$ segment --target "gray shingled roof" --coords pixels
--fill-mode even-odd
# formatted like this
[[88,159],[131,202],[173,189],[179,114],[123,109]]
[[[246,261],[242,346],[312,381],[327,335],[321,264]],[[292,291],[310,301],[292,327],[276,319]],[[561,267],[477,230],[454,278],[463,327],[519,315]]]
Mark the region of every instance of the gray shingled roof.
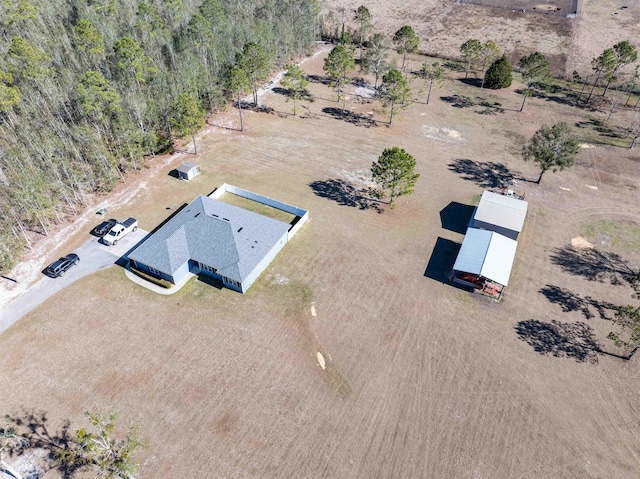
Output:
[[200,262],[218,269],[219,274],[242,283],[247,276],[290,228],[289,224],[204,196],[199,196],[133,251],[128,258],[167,274],[171,275],[189,259]]
[[192,168],[198,167],[199,165],[198,163],[190,162],[183,162],[177,169],[177,171],[187,174]]

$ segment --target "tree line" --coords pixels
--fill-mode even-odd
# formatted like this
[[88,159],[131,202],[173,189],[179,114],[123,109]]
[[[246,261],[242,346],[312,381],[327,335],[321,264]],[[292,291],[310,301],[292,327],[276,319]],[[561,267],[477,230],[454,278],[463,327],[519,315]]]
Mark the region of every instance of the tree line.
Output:
[[244,54],[243,72],[256,82],[247,66],[247,45],[259,45],[270,68],[306,54],[318,34],[318,4],[313,0],[240,0],[232,3],[219,0],[105,0],[50,2],[43,0],[0,0],[0,239],[0,271],[11,269],[24,247],[29,247],[33,232],[48,234],[48,228],[86,205],[91,194],[109,191],[130,171],[142,168],[145,158],[171,149],[174,137],[191,136],[203,126],[206,112],[223,107],[230,93],[228,75]]

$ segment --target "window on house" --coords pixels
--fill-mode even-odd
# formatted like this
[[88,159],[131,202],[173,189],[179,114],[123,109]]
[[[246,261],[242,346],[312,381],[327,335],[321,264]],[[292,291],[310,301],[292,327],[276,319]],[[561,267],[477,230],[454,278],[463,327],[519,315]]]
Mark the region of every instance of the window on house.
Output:
[[200,267],[201,269],[209,272],[215,274],[217,274],[218,270],[216,268],[200,263]]
[[148,267],[149,272],[156,275],[160,276],[161,275],[160,271],[154,268],[150,267]]
[[240,283],[231,279],[225,277],[224,280],[225,283],[232,285],[238,288],[240,288]]

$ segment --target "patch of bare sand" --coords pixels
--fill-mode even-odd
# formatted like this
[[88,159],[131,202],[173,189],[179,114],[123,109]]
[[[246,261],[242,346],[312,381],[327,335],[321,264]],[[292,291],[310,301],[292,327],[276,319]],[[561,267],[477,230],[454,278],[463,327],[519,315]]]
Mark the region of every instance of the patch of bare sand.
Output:
[[451,128],[445,127],[436,127],[428,125],[422,125],[422,132],[425,137],[441,142],[451,144],[461,144],[466,142],[465,140],[459,132]]
[[321,352],[317,352],[316,356],[319,365],[323,370],[326,369],[326,362],[324,357],[322,353]]
[[571,244],[574,249],[579,250],[584,250],[593,249],[594,245],[581,236],[579,236],[571,239]]

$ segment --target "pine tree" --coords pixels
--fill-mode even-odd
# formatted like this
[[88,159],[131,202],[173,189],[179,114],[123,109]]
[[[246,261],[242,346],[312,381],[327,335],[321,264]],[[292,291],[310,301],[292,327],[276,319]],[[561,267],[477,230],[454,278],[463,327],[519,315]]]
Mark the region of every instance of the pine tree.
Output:
[[356,10],[356,13],[354,19],[359,23],[360,27],[359,43],[360,53],[360,61],[363,57],[363,52],[362,45],[365,40],[366,31],[371,27],[371,22],[372,16],[370,12],[366,6],[362,5]]
[[389,67],[386,63],[386,59],[388,55],[388,41],[384,35],[376,32],[373,37],[367,50],[362,65],[364,70],[368,73],[373,73],[375,76],[374,88],[377,88],[379,79]]
[[392,68],[384,75],[379,94],[387,106],[389,106],[390,114],[390,119],[389,123],[391,126],[394,115],[398,109],[407,107],[411,95],[411,91],[406,78],[397,68]]
[[423,64],[420,72],[420,76],[424,79],[429,81],[429,85],[427,99],[426,103],[429,104],[432,87],[434,80],[439,84],[445,79],[445,72],[444,67],[440,66],[439,62],[435,62],[430,66],[426,63]]
[[226,80],[226,88],[230,94],[236,96],[236,104],[239,112],[240,122],[240,131],[244,131],[243,125],[242,108],[241,95],[251,88],[251,83],[244,69],[237,65],[234,65],[228,72]]
[[393,207],[395,198],[413,193],[417,181],[420,175],[415,172],[416,162],[415,158],[404,150],[398,147],[392,147],[384,150],[376,162],[373,163],[371,168],[373,181],[378,184],[378,189],[374,194],[379,197],[390,196],[389,205]]
[[482,72],[482,79],[481,88],[484,88],[485,84],[486,74],[487,69],[495,60],[499,58],[499,52],[498,48],[496,44],[493,40],[488,40],[481,44],[481,48],[479,54],[479,61]]
[[537,182],[539,184],[544,173],[550,169],[554,172],[572,166],[575,162],[575,157],[580,148],[578,140],[571,134],[571,129],[567,123],[563,122],[559,122],[550,127],[543,126],[536,132],[530,142],[523,149],[523,156],[526,162],[530,160],[538,163],[541,168],[541,172]]
[[523,101],[520,110],[522,113],[525,103],[527,97],[532,95],[532,84],[544,82],[551,76],[550,66],[545,56],[541,52],[536,52],[528,56],[520,59],[519,64],[523,79],[526,83],[527,86],[523,93]]
[[[332,49],[324,61],[324,70],[328,75],[332,82],[337,87],[338,101],[340,101],[341,96],[341,89],[346,81],[346,74],[355,68],[355,61],[351,50],[341,45],[338,45]],[[344,102],[343,104],[343,111],[344,109]]]
[[512,82],[512,67],[505,55],[504,54],[490,66],[485,75],[485,86],[491,89],[500,89],[509,87]]
[[254,42],[249,42],[244,47],[236,62],[239,67],[243,69],[252,86],[253,92],[253,98],[254,106],[258,107],[258,82],[264,80],[269,74],[271,66],[271,59],[269,54],[261,45]]
[[394,34],[393,41],[396,46],[397,52],[403,55],[403,60],[401,69],[404,70],[406,62],[406,54],[417,51],[419,43],[419,38],[411,26],[406,25],[402,27]]
[[198,100],[193,95],[186,93],[181,93],[173,104],[170,118],[169,120],[172,127],[175,131],[178,137],[191,136],[193,141],[194,153],[197,154],[197,148],[195,139],[195,135],[204,125],[204,114]]
[[[300,99],[306,91],[309,83],[303,70],[296,64],[287,65],[287,71],[283,77],[282,82],[282,86],[288,90],[290,96],[293,100],[293,113],[296,117],[296,101]],[[289,97],[287,97],[288,102]]]
[[482,44],[479,40],[475,39],[469,39],[461,45],[460,50],[463,60],[466,64],[465,71],[465,78],[467,78],[469,71],[474,63],[480,59],[482,50]]

